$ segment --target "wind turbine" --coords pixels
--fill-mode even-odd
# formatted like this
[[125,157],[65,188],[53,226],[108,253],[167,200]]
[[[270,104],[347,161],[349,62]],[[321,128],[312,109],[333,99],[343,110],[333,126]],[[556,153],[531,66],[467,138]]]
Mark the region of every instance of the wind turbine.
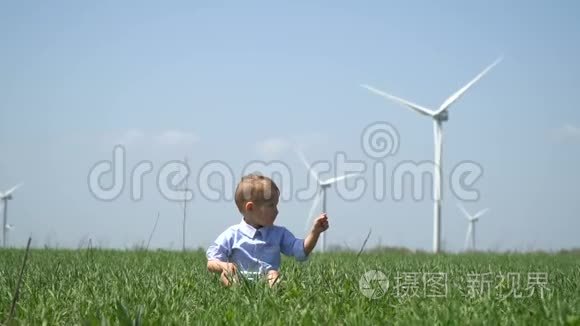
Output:
[[442,191],[442,148],[442,142],[443,138],[442,123],[448,120],[448,109],[454,103],[470,88],[486,74],[490,70],[503,59],[500,57],[487,67],[464,86],[449,97],[440,105],[438,109],[434,110],[421,106],[401,98],[391,95],[366,84],[359,85],[374,93],[405,106],[418,113],[433,118],[434,142],[435,149],[434,152],[434,172],[433,193],[435,197],[434,208],[433,251],[437,254],[440,250],[441,236],[441,207],[442,201],[441,197]]
[[470,237],[472,242],[471,249],[473,252],[476,248],[475,231],[475,226],[480,217],[486,213],[489,209],[487,208],[480,211],[473,215],[469,214],[466,210],[462,205],[458,204],[459,209],[462,211],[469,222],[465,240],[464,248],[467,252],[468,248],[469,242]]
[[[8,232],[12,232],[15,228],[16,227],[12,224],[6,224],[5,226],[5,230]],[[8,240],[8,235],[6,235],[6,239]],[[7,240],[6,242],[8,242]]]
[[[188,191],[190,191],[193,189],[188,188],[188,179],[190,174],[189,171],[188,159],[186,155],[183,162],[186,167],[185,176],[185,181],[184,186],[182,190],[184,194],[182,205],[183,205],[183,210],[182,233],[182,251],[185,252],[186,248],[186,231],[187,209],[187,197]],[[181,173],[181,166],[180,169],[179,173]]]
[[0,200],[2,200],[3,204],[3,213],[2,234],[3,236],[2,245],[5,249],[7,240],[6,236],[6,232],[11,228],[8,223],[7,216],[7,212],[8,200],[14,199],[13,198],[12,193],[22,185],[23,184],[18,184],[12,188],[7,191],[3,193],[0,192]]
[[[360,175],[360,173],[352,173],[324,180],[321,180],[316,172],[312,170],[310,165],[301,151],[296,151],[301,160],[306,167],[309,172],[317,182],[318,186],[317,192],[313,201],[313,204],[310,210],[309,214],[307,218],[307,222],[306,228],[311,221],[312,221],[314,212],[320,201],[322,198],[322,212],[325,213],[327,212],[327,195],[326,191],[333,184],[344,179],[355,176]],[[321,251],[325,253],[326,247],[326,232],[323,232],[321,236]]]

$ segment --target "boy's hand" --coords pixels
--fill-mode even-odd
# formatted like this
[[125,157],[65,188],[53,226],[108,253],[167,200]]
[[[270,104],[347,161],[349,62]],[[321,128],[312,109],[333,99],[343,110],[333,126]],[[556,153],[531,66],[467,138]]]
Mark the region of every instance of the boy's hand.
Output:
[[223,264],[222,271],[220,278],[223,283],[227,286],[231,285],[230,280],[234,281],[235,283],[237,276],[237,268],[235,264],[229,262]]
[[270,270],[267,274],[267,278],[269,286],[272,287],[279,282],[280,275],[278,271],[274,270]]
[[319,234],[325,231],[329,228],[328,218],[326,213],[322,213],[319,217],[316,218],[313,225],[312,232]]
[[235,275],[237,271],[237,268],[235,264],[230,262],[225,262],[223,266],[223,271],[222,273],[224,273],[224,272],[233,275]]

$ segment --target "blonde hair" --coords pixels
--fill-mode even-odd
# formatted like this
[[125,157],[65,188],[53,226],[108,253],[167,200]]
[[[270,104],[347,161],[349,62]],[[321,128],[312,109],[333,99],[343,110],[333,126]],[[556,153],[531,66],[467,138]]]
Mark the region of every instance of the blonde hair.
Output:
[[244,213],[245,209],[245,204],[250,201],[259,204],[271,201],[279,197],[279,189],[272,179],[265,176],[260,175],[256,173],[253,173],[242,177],[236,188],[235,195],[235,201],[238,208],[241,213]]

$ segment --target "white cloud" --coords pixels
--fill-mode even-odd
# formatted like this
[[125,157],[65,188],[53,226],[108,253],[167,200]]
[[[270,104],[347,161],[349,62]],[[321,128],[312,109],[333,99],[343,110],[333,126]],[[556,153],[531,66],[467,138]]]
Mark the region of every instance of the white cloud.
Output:
[[293,141],[299,149],[305,151],[310,148],[314,148],[322,146],[326,146],[330,141],[328,136],[319,132],[312,132],[312,133],[296,136]]
[[167,145],[171,146],[176,145],[190,145],[199,141],[199,137],[193,133],[184,131],[176,130],[167,130],[156,136],[154,138],[155,143],[162,145]]
[[315,147],[322,146],[328,143],[328,137],[319,133],[312,133],[310,134],[305,134],[286,138],[278,137],[273,137],[260,141],[255,144],[255,149],[257,153],[270,159],[276,158],[280,156],[285,152],[293,151],[295,149],[303,151]]
[[577,127],[570,124],[567,124],[553,131],[553,136],[555,140],[560,141],[580,141],[580,127]]
[[255,146],[255,148],[258,153],[269,158],[276,157],[291,148],[290,142],[287,141],[281,138],[271,138],[258,142]]
[[136,128],[132,128],[124,131],[105,134],[103,137],[104,143],[107,147],[112,145],[137,146],[151,144],[166,146],[171,146],[190,145],[199,141],[199,137],[191,132],[176,130],[167,130],[155,133],[147,132],[147,133],[140,129]]
[[144,140],[145,136],[144,132],[139,129],[133,128],[125,131],[115,137],[113,137],[113,141],[114,145],[125,145],[123,146],[133,145],[138,143]]

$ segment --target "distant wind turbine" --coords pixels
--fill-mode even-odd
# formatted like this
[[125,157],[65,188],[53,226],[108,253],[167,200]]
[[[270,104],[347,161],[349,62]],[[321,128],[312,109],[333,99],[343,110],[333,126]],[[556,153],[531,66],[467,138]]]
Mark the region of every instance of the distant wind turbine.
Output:
[[474,251],[476,250],[476,239],[475,235],[476,235],[475,229],[476,223],[482,215],[483,216],[489,209],[487,208],[482,210],[473,215],[469,214],[465,208],[460,204],[458,204],[459,209],[462,211],[468,221],[468,227],[465,240],[464,248],[467,252],[469,245],[469,241],[471,237],[471,250]]
[[440,251],[441,237],[441,207],[442,201],[441,197],[442,191],[442,147],[443,136],[442,127],[442,123],[448,120],[448,109],[454,103],[470,88],[503,59],[500,57],[487,67],[463,87],[449,97],[440,105],[438,109],[434,110],[421,106],[406,100],[384,92],[366,84],[361,84],[360,86],[372,92],[411,109],[420,114],[433,118],[434,138],[434,143],[435,147],[434,154],[434,174],[433,191],[435,198],[434,207],[433,250],[436,254]]
[[147,243],[146,250],[148,250],[154,233],[157,227],[160,215],[160,213],[158,210],[157,214],[157,218],[156,218],[154,226],[151,232]]
[[[308,227],[314,217],[315,210],[322,198],[322,212],[325,213],[327,212],[327,196],[326,192],[329,187],[333,184],[344,179],[355,176],[360,175],[360,173],[352,173],[339,176],[325,180],[320,180],[318,174],[313,170],[302,152],[296,151],[301,160],[309,172],[317,182],[318,186],[317,192],[315,197],[307,219],[307,223],[306,227]],[[324,252],[326,251],[326,232],[323,232],[321,236],[321,251]]]
[[6,231],[11,232],[15,229],[15,226],[11,224],[6,224],[5,227]]
[[4,226],[2,229],[2,233],[3,237],[2,246],[5,248],[7,244],[7,237],[6,233],[9,229],[13,228],[8,223],[7,210],[8,204],[8,200],[14,199],[13,198],[12,193],[17,189],[22,186],[22,184],[18,184],[7,191],[3,193],[0,192],[0,200],[2,200],[3,204],[3,221],[2,226]]
[[187,193],[191,190],[188,186],[189,170],[188,159],[186,156],[184,159],[184,163],[186,167],[185,176],[185,181],[184,185],[183,190],[184,195],[182,204],[183,206],[183,212],[182,233],[182,251],[185,252],[186,248],[186,231],[187,209]]

